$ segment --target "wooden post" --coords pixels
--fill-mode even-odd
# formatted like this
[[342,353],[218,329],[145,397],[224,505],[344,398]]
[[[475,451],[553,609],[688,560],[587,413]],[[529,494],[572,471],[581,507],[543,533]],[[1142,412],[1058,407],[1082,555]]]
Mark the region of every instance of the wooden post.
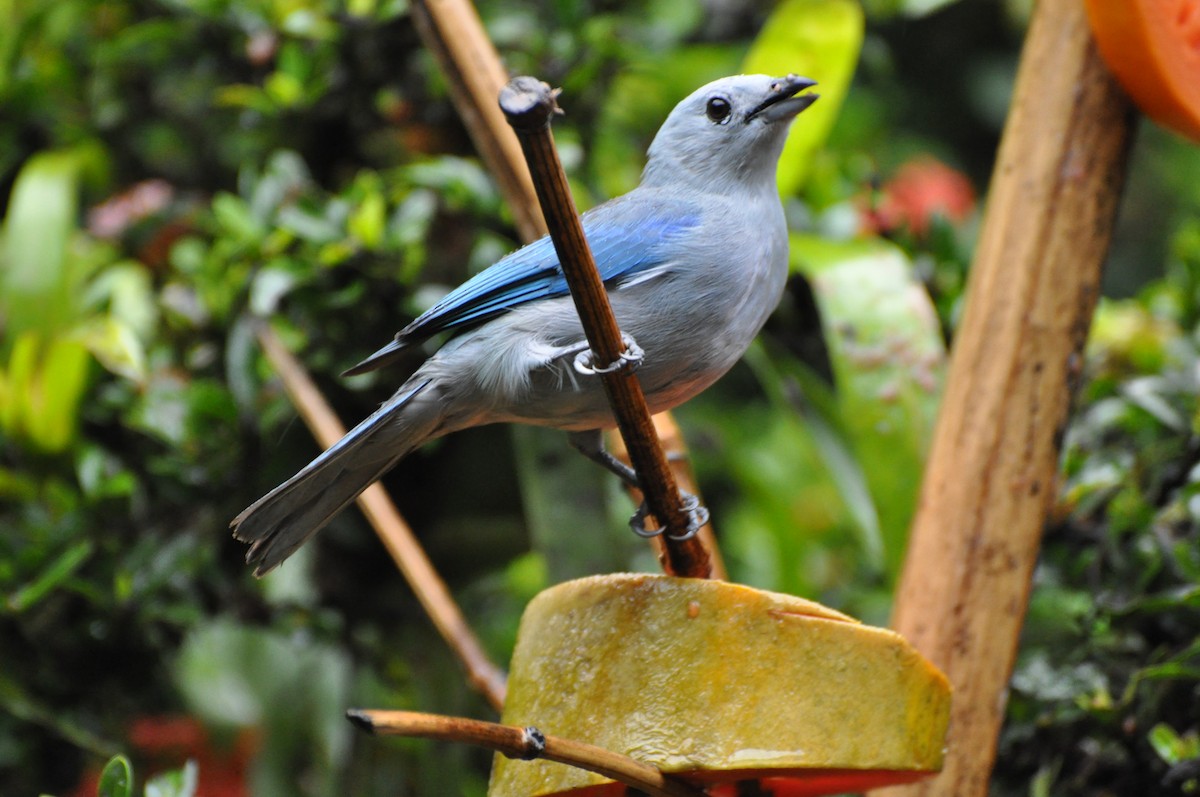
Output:
[[948,754],[942,775],[919,784],[887,791],[892,796],[967,797],[986,794],[1043,525],[1054,498],[1060,442],[1099,286],[1125,170],[1132,123],[1131,105],[1097,54],[1080,0],[1043,0],[1036,5],[1023,52],[1011,108],[996,163],[961,326],[955,338],[944,403],[937,424],[894,614],[894,627],[948,674],[954,688]]

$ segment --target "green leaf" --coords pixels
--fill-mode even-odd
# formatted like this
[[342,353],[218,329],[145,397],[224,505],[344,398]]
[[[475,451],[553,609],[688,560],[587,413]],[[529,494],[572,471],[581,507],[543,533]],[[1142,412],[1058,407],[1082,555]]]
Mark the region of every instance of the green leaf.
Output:
[[1181,755],[1183,745],[1183,741],[1174,729],[1164,723],[1159,723],[1152,727],[1147,736],[1147,740],[1161,759],[1168,764],[1176,764],[1185,757]]
[[31,330],[51,332],[61,328],[70,317],[74,299],[67,266],[67,245],[75,228],[80,170],[80,157],[74,150],[37,154],[27,162],[18,175],[10,196],[0,249],[0,315],[5,316],[6,334],[12,335]]
[[0,368],[0,426],[7,436],[17,438],[23,435],[23,421],[30,383],[33,379],[40,336],[32,332],[28,331],[17,336],[12,344],[9,359],[4,368]]
[[372,191],[364,196],[362,200],[349,217],[348,224],[348,231],[365,247],[371,249],[377,248],[382,243],[386,221],[386,205],[383,195],[377,191]]
[[284,108],[290,108],[301,103],[304,93],[304,86],[296,76],[280,71],[271,74],[264,83],[264,90],[267,96],[278,106]]
[[193,760],[188,760],[184,766],[180,769],[162,773],[148,780],[145,787],[145,797],[191,797],[195,795],[198,783],[198,764]]
[[746,56],[742,66],[742,72],[776,75],[795,73],[818,81],[816,91],[822,97],[794,122],[778,166],[778,182],[781,195],[792,196],[804,185],[814,154],[826,141],[848,92],[862,45],[864,30],[863,13],[857,0],[784,0],[772,13]]
[[875,241],[836,242],[798,234],[791,239],[792,265],[810,280],[820,311],[835,378],[839,415],[850,444],[862,468],[878,512],[888,571],[894,574],[900,565],[940,396],[947,358],[935,312],[905,255],[893,245]]
[[326,40],[334,38],[338,31],[338,25],[333,20],[309,7],[293,8],[292,3],[277,3],[277,11],[286,11],[281,18],[277,20],[281,31],[294,36],[317,40]]
[[94,546],[90,540],[82,540],[69,547],[49,564],[36,579],[9,596],[7,603],[8,608],[14,612],[22,612],[30,608],[73,575],[92,553]]
[[[821,458],[825,473],[834,483],[852,520],[867,568],[877,571],[883,569],[884,549],[878,515],[863,469],[857,460],[837,406],[837,398],[826,384],[805,366],[788,369],[788,375],[799,382],[804,400],[799,407],[803,415],[803,428]],[[768,362],[765,351],[760,346],[752,346],[744,357],[780,410],[787,406],[784,387],[778,373]]]
[[124,261],[105,268],[87,285],[86,300],[90,306],[107,307],[110,315],[126,326],[143,341],[152,341],[157,326],[159,313],[155,291],[148,268],[142,264],[134,261]]
[[237,242],[249,246],[256,244],[266,235],[267,230],[255,217],[247,203],[242,198],[230,193],[217,193],[212,202],[212,209],[215,217],[223,232]]
[[64,338],[50,342],[42,363],[38,379],[30,396],[26,425],[31,442],[42,451],[53,453],[66,450],[74,440],[79,426],[79,409],[87,387],[91,364],[91,356],[85,347],[77,341]]
[[147,373],[146,354],[142,341],[131,327],[116,316],[108,315],[91,319],[71,336],[85,347],[108,371],[138,383],[144,382]]
[[342,231],[338,225],[321,215],[294,205],[288,205],[279,210],[277,222],[281,227],[290,231],[303,240],[314,243],[325,244],[342,242]]
[[267,115],[275,113],[276,107],[270,96],[263,89],[253,85],[243,84],[233,84],[218,89],[214,94],[214,103],[219,106],[247,108]]
[[101,774],[98,785],[97,797],[133,797],[133,774],[132,767],[128,759],[122,755],[118,755],[108,761]]
[[281,266],[272,264],[264,267],[254,276],[250,289],[250,309],[255,316],[268,317],[277,312],[280,301],[295,287],[297,281],[295,275]]
[[[118,457],[93,443],[85,443],[79,452],[76,461],[76,474],[80,488],[85,496],[90,498],[121,497],[132,495],[138,484],[137,478],[132,471],[126,468]],[[0,487],[0,496],[4,490]]]
[[38,333],[27,331],[16,338],[0,393],[0,426],[10,435],[24,441],[36,450],[46,453],[55,453],[65,450],[74,439],[78,425],[80,404],[87,386],[91,357],[83,344],[68,337],[45,341]]

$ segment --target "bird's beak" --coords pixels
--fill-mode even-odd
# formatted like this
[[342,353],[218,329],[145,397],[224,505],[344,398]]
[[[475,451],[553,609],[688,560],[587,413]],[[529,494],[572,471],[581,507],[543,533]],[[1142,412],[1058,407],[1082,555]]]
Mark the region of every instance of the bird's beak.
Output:
[[819,95],[812,93],[798,95],[799,92],[817,85],[815,81],[793,74],[772,81],[769,95],[744,117],[747,122],[755,118],[761,118],[766,122],[771,123],[786,120],[790,120],[817,100]]

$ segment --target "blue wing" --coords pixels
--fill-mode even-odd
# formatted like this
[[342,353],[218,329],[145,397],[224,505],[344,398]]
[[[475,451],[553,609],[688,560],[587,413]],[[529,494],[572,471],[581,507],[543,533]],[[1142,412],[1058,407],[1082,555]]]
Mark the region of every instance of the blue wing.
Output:
[[[362,373],[385,365],[407,346],[441,332],[462,330],[482,323],[528,302],[567,295],[569,291],[556,253],[549,238],[544,237],[512,253],[458,287],[402,330],[392,342],[346,372],[350,374]],[[636,192],[596,207],[582,216],[583,226],[602,280],[607,285],[617,284],[662,264],[668,257],[668,242],[700,223],[699,208],[690,202],[637,196]]]

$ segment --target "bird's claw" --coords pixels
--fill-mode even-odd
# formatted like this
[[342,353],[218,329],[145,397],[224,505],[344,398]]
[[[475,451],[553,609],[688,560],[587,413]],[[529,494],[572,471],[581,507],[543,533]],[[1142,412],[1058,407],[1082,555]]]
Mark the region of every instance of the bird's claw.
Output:
[[601,375],[624,370],[631,372],[638,368],[644,358],[644,351],[633,338],[622,332],[621,337],[624,345],[624,349],[616,360],[604,366],[596,366],[593,361],[594,354],[590,348],[585,349],[576,354],[573,364],[575,371],[583,375]]
[[[710,516],[708,509],[702,505],[695,495],[681,491],[681,509],[688,514],[688,524],[684,533],[677,535],[666,535],[669,540],[680,542],[691,539],[708,523]],[[650,512],[647,505],[644,501],[631,518],[629,524],[631,529],[636,535],[647,539],[663,535],[666,530],[665,526],[654,529],[647,529],[645,524]]]

